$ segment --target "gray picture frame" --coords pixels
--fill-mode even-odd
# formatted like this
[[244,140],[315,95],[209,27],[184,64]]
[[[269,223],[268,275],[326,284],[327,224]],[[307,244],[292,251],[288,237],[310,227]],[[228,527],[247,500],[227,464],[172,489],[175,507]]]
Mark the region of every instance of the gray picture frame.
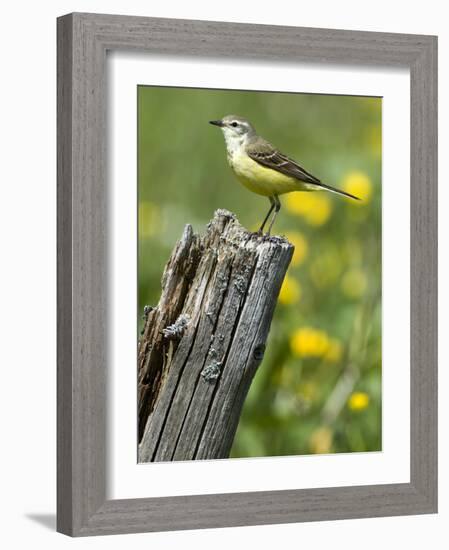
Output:
[[[437,512],[437,37],[429,36],[241,24],[75,13],[58,18],[58,328],[57,531],[74,536],[221,527],[431,513]],[[149,53],[209,57],[299,61],[408,67],[411,75],[411,364],[411,448],[410,483],[132,499],[106,500],[106,389],[108,361],[107,331],[108,307],[108,191],[106,167],[106,53],[110,50],[124,50]]]

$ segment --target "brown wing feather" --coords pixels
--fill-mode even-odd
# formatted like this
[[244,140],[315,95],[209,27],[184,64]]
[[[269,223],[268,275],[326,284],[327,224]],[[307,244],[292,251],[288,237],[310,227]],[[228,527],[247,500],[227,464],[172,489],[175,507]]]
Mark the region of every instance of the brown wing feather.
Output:
[[254,160],[260,164],[278,171],[286,175],[307,183],[316,184],[321,184],[321,181],[308,172],[293,160],[288,157],[277,150],[269,143],[259,139],[257,143],[247,146],[247,154]]
[[264,166],[275,170],[283,174],[294,178],[309,184],[358,200],[359,198],[351,194],[333,187],[325,184],[320,180],[308,172],[296,162],[276,149],[268,142],[259,138],[256,142],[247,146],[246,151],[248,155],[255,161]]

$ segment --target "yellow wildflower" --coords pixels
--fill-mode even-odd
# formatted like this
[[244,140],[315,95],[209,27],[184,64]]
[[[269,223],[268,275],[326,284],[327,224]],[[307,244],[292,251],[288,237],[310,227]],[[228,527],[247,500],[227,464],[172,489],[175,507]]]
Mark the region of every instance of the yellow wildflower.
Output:
[[365,409],[368,407],[370,399],[368,394],[364,392],[355,392],[351,394],[348,400],[348,406],[351,410],[356,411],[360,411]]
[[285,277],[281,287],[279,295],[279,302],[285,305],[289,305],[297,302],[301,295],[301,288],[299,282],[295,278],[290,276],[287,274]]
[[308,244],[305,238],[302,233],[296,231],[286,232],[287,239],[293,244],[294,248],[293,256],[291,262],[291,266],[297,266],[301,264],[304,260],[307,255],[308,251]]
[[296,330],[292,335],[290,341],[290,346],[293,354],[299,357],[321,357],[327,352],[329,345],[329,339],[326,332],[309,327],[305,327]]
[[371,199],[373,190],[371,180],[367,174],[361,171],[350,171],[344,178],[342,184],[342,189],[347,192],[356,196],[362,200],[358,201],[352,201],[353,204],[362,205],[367,204]]
[[290,193],[286,195],[285,204],[288,211],[294,214],[302,216],[306,222],[313,226],[320,226],[327,222],[332,212],[330,199],[326,195],[318,192],[297,192],[295,193]]
[[330,453],[332,448],[333,434],[330,428],[326,426],[322,426],[314,431],[311,435],[309,441],[309,447],[312,453],[319,454]]
[[357,268],[355,268],[347,271],[344,275],[341,281],[341,288],[344,294],[351,298],[355,299],[360,297],[365,293],[368,284],[367,277],[363,271]]

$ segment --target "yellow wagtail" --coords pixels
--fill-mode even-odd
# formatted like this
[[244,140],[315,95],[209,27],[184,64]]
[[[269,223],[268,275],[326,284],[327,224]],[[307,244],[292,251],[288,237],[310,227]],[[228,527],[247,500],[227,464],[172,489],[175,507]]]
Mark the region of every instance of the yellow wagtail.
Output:
[[227,155],[228,161],[238,180],[252,192],[268,197],[270,201],[270,208],[259,230],[261,234],[274,208],[274,213],[269,225],[268,234],[270,234],[274,221],[281,207],[279,195],[295,191],[310,191],[325,190],[358,200],[354,195],[325,184],[302,168],[299,164],[285,155],[263,138],[257,135],[255,129],[250,122],[242,117],[227,114],[223,119],[210,121],[210,124],[218,126],[222,129],[227,149]]

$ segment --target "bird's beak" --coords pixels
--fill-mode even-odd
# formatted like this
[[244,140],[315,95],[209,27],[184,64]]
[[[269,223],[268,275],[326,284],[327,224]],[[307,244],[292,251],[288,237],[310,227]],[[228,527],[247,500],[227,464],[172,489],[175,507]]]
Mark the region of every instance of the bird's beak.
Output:
[[223,123],[222,120],[211,120],[213,121],[209,121],[209,123],[216,126],[223,127]]

